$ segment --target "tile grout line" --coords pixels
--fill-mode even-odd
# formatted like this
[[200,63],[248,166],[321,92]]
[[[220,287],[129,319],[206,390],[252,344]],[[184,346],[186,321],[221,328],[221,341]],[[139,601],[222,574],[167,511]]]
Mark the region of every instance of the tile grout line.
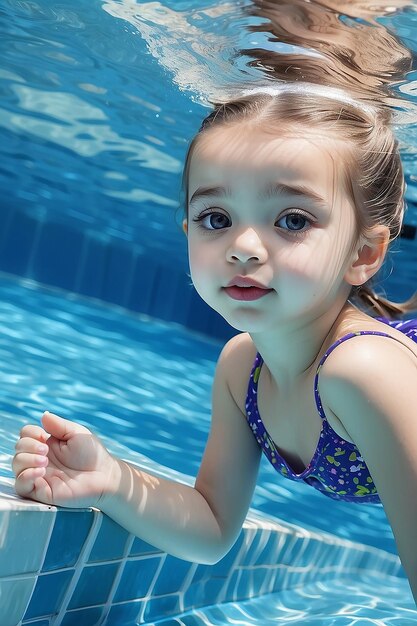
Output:
[[125,546],[124,553],[121,560],[111,588],[105,606],[104,604],[102,615],[100,619],[99,624],[104,624],[107,619],[109,613],[114,603],[113,601],[121,579],[132,547],[136,537],[132,534],[130,534]]
[[153,578],[149,586],[148,590],[146,594],[143,598],[143,602],[140,607],[139,612],[137,617],[138,623],[143,623],[144,619],[144,614],[146,610],[149,601],[152,597],[152,592],[158,579],[162,569],[164,565],[168,555],[165,553],[161,553],[160,562],[157,568]]
[[90,531],[81,551],[75,567],[73,576],[69,584],[62,602],[58,613],[51,618],[50,626],[60,626],[64,618],[70,601],[86,564],[86,558],[90,553],[96,539],[102,523],[103,515],[100,510],[92,509],[94,517]]
[[199,563],[191,563],[190,569],[186,577],[184,578],[181,589],[178,591],[179,597],[179,603],[180,611],[183,612],[185,611],[185,594],[190,587],[192,581],[199,566]]
[[[50,507],[49,509],[52,513],[52,517],[50,525],[48,532],[48,536],[42,551],[42,556],[39,567],[35,575],[35,581],[31,593],[24,610],[21,618],[20,623],[22,623],[32,600],[35,588],[44,563],[49,546],[51,538],[55,524],[57,516],[57,511],[56,507]],[[27,577],[32,577],[33,573],[27,573]],[[45,510],[43,514],[49,514]]]

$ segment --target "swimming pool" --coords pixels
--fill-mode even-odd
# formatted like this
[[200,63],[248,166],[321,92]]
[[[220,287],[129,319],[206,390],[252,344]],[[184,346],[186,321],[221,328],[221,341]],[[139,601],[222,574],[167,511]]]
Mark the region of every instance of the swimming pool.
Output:
[[[190,482],[197,471],[208,430],[211,380],[221,341],[230,332],[197,301],[188,282],[184,241],[174,217],[178,201],[179,175],[187,141],[203,115],[207,96],[215,92],[217,78],[231,68],[231,80],[256,76],[256,69],[233,57],[234,48],[269,44],[267,36],[248,34],[241,2],[153,2],[113,1],[86,3],[8,2],[2,8],[0,47],[4,61],[0,76],[4,97],[0,111],[2,164],[0,178],[4,200],[0,247],[0,306],[2,368],[0,414],[1,539],[0,595],[2,626],[21,624],[91,626],[102,623],[129,626],[139,622],[171,624],[263,624],[275,623],[330,624],[413,624],[417,617],[408,587],[396,558],[393,539],[381,507],[327,502],[329,517],[317,516],[324,497],[303,486],[283,481],[263,462],[251,513],[235,548],[217,567],[197,567],[166,556],[122,532],[99,513],[88,511],[69,512],[17,501],[10,489],[10,458],[20,425],[38,419],[45,408],[79,419],[99,433],[112,451],[153,471]],[[398,128],[408,146],[404,153],[408,182],[410,239],[402,239],[394,256],[397,269],[385,284],[389,294],[399,298],[409,296],[416,277],[417,247],[412,233],[416,222],[416,148],[414,112],[410,107],[408,126]],[[380,20],[414,46],[417,12],[402,10]],[[414,74],[400,89],[414,102]],[[38,282],[61,288],[53,292]]]
[[[0,282],[0,349],[2,358],[0,468],[3,498],[0,502],[4,559],[0,576],[0,589],[8,583],[8,595],[12,584],[23,600],[22,624],[98,624],[133,625],[138,618],[148,624],[165,617],[163,624],[198,624],[255,623],[326,623],[349,624],[359,615],[366,623],[411,624],[416,616],[409,588],[395,557],[391,531],[380,506],[350,507],[343,503],[331,502],[328,519],[316,514],[324,497],[302,485],[292,489],[263,462],[251,512],[244,530],[232,552],[216,566],[195,566],[167,556],[133,538],[99,513],[64,511],[33,504],[23,505],[28,521],[18,519],[21,504],[10,496],[10,463],[15,435],[24,423],[38,421],[43,409],[50,408],[65,416],[75,416],[102,437],[111,451],[154,472],[190,483],[197,470],[209,427],[211,379],[221,344],[174,325],[132,315],[122,309],[43,289],[34,283],[3,276]],[[170,616],[192,607],[192,612],[178,620]],[[15,620],[16,608],[22,612],[22,603],[17,601],[10,618]],[[373,549],[350,543],[366,541]],[[15,540],[24,527],[26,539]],[[5,514],[17,515],[5,525]],[[2,625],[15,624],[4,615]],[[34,511],[44,519],[34,522]],[[36,527],[33,537],[26,524]],[[9,572],[8,554],[14,567]]]

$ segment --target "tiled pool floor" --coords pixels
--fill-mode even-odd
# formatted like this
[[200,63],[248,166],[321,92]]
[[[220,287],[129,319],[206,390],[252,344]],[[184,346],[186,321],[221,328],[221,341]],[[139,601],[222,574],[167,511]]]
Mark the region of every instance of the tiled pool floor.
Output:
[[[226,603],[221,605],[202,608],[178,617],[154,622],[148,626],[222,626],[229,624],[236,626],[275,626],[288,624],[310,626],[360,626],[370,625],[381,626],[411,626],[417,623],[415,608],[410,596],[407,581],[403,578],[388,576],[382,576],[375,574],[362,575],[355,580],[342,577],[321,582],[313,582],[301,587],[285,590],[244,601]],[[397,607],[394,616],[392,606]]]

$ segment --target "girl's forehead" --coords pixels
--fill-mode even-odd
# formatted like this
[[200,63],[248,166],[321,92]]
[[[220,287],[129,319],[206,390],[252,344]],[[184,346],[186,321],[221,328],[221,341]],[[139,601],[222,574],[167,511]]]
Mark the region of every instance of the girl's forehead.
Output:
[[262,186],[271,180],[285,183],[304,182],[314,186],[323,193],[333,193],[337,174],[342,172],[344,163],[342,142],[331,138],[324,138],[314,132],[303,135],[287,132],[279,136],[254,128],[244,128],[215,128],[201,135],[195,147],[191,158],[189,176],[189,186],[191,194],[194,188],[204,185],[226,183],[234,190],[233,182],[238,188],[257,185]]

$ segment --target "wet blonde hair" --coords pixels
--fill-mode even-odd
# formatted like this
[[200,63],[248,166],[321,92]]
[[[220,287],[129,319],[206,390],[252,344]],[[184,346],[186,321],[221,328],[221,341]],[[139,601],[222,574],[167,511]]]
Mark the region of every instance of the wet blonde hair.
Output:
[[[295,131],[310,129],[327,137],[345,142],[347,159],[340,164],[347,188],[352,195],[356,211],[358,234],[366,235],[367,231],[376,225],[386,225],[390,231],[390,243],[400,235],[405,207],[404,200],[405,183],[397,140],[391,128],[391,114],[388,108],[371,106],[349,97],[339,97],[337,93],[324,94],[322,89],[302,89],[299,84],[297,88],[291,87],[257,89],[241,92],[239,97],[224,102],[213,103],[214,109],[203,121],[199,131],[190,144],[186,157],[182,180],[182,187],[187,215],[189,202],[188,187],[190,163],[194,150],[202,135],[214,128],[248,123],[257,125],[269,133],[282,134],[283,129]],[[401,303],[392,302],[376,294],[369,281],[363,285],[353,288],[349,297],[368,313],[393,318],[400,317],[408,312],[417,310],[417,293],[408,301]]]

